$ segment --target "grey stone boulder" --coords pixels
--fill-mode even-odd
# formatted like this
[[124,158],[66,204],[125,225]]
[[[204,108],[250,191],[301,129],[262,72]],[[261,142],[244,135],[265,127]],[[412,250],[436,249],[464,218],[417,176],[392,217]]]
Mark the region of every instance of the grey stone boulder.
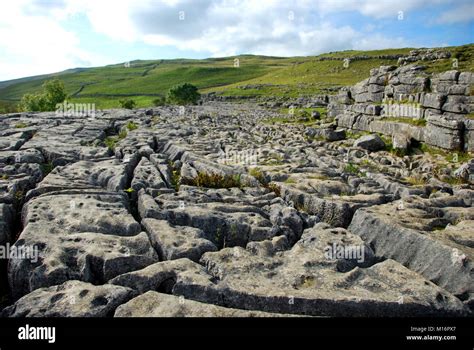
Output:
[[436,109],[440,110],[443,106],[446,100],[447,96],[444,94],[431,93],[428,93],[424,94],[421,101],[421,105],[424,107]]
[[[300,240],[291,250],[274,253],[272,257],[257,255],[241,248],[227,248],[215,253],[206,253],[200,261],[217,280],[216,286],[207,286],[207,293],[202,293],[202,288],[189,284],[185,297],[199,301],[214,300],[224,300],[227,307],[296,314],[335,316],[357,316],[448,315],[465,315],[469,312],[462,302],[449,293],[393,260],[387,260],[366,268],[356,267],[346,272],[338,271],[339,262],[336,255],[329,255],[326,248],[337,242],[342,243],[341,249],[347,253],[353,248],[356,241],[352,241],[351,234],[346,231],[332,232],[328,229],[316,227],[305,232]],[[338,236],[343,232],[349,240],[345,241],[343,236]],[[323,230],[329,231],[320,240]]]
[[[420,198],[385,204],[357,210],[348,229],[352,232],[361,236],[363,240],[373,248],[376,256],[386,259],[393,259],[414,271],[419,273],[436,284],[459,297],[472,293],[474,287],[472,283],[473,263],[472,265],[473,253],[469,243],[462,243],[465,239],[454,240],[444,233],[443,227],[450,226],[461,220],[474,219],[470,200],[450,196],[426,200]],[[465,235],[470,235],[468,230]]]
[[425,129],[424,137],[427,144],[449,150],[460,150],[462,146],[462,140],[463,122],[459,120],[448,119],[442,116],[438,116],[432,115],[427,118],[428,123]]
[[164,188],[168,187],[162,176],[160,172],[147,158],[143,157],[135,168],[134,170],[133,177],[131,184],[131,188],[137,192],[143,188],[148,191],[152,191],[158,189]]
[[355,141],[354,145],[355,147],[359,147],[365,149],[369,151],[378,151],[384,149],[385,145],[384,141],[376,134],[372,134],[374,135],[366,135],[361,137]]
[[217,247],[212,242],[205,238],[205,233],[201,230],[196,228],[184,226],[173,226],[164,220],[148,219],[142,220],[142,223],[148,235],[153,246],[158,253],[162,260],[172,260],[182,258],[188,258],[193,261],[198,262],[203,253],[210,251],[217,251]]
[[103,283],[119,274],[144,267],[158,260],[158,257],[151,245],[145,232],[140,232],[141,228],[128,211],[126,197],[121,194],[104,192],[67,191],[58,193],[52,192],[32,199],[23,207],[23,220],[24,228],[14,246],[19,249],[28,249],[36,253],[28,259],[20,257],[10,259],[8,269],[9,283],[14,297],[20,297],[38,288],[59,284],[74,279],[94,283]]
[[117,307],[133,298],[137,293],[130,288],[114,285],[105,284],[98,286],[88,283],[75,280],[71,280],[59,285],[38,289],[22,297],[12,305],[3,310],[0,314],[1,317],[100,317],[109,317],[113,315]]
[[188,285],[198,286],[203,294],[207,289],[212,287],[214,283],[211,275],[208,274],[204,267],[186,258],[178,259],[154,263],[142,269],[131,272],[125,273],[114,278],[109,283],[119,285],[134,289],[141,294],[150,291],[157,291],[166,293],[181,294],[186,294],[189,287]]

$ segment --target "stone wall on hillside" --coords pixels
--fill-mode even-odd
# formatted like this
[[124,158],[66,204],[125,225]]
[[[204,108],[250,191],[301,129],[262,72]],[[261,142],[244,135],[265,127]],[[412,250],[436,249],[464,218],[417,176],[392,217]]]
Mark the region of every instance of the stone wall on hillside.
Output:
[[436,74],[427,74],[424,66],[409,64],[400,67],[390,66],[381,66],[370,71],[370,77],[350,87],[342,88],[336,95],[329,98],[328,115],[336,118],[338,126],[350,129],[380,133],[391,136],[401,148],[406,146],[412,140],[423,142],[429,145],[449,150],[467,151],[474,152],[474,98],[473,93],[474,73],[451,70]]

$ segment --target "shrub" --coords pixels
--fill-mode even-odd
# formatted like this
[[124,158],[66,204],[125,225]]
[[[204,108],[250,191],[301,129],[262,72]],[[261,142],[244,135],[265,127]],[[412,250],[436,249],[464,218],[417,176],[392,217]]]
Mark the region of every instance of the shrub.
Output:
[[164,106],[166,103],[166,98],[162,96],[161,96],[157,98],[152,101],[153,105],[158,107],[159,106]]
[[185,83],[174,87],[169,90],[167,96],[167,101],[172,104],[184,105],[189,104],[197,104],[200,97],[197,87],[189,83]]
[[22,98],[20,105],[21,110],[26,111],[55,111],[57,104],[63,103],[67,96],[63,82],[58,79],[53,79],[44,82],[42,86],[43,90],[42,92],[34,94],[25,94]]
[[46,81],[43,85],[44,92],[48,110],[55,110],[57,105],[65,101],[67,94],[65,89],[64,84],[60,79],[56,79]]
[[119,100],[120,106],[123,108],[127,109],[131,109],[135,108],[136,104],[136,102],[134,100],[130,99],[122,99],[124,100]]

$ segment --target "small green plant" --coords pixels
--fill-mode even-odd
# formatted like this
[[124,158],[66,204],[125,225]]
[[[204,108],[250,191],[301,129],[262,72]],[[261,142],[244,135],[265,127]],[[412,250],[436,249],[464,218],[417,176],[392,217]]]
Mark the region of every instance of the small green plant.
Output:
[[350,163],[348,163],[344,168],[344,172],[357,175],[358,174],[360,173],[360,170],[358,166],[354,164]]
[[461,185],[464,184],[468,183],[468,181],[462,178],[458,177],[451,177],[451,176],[443,180],[443,182],[447,183],[453,186]]
[[8,180],[9,176],[5,174],[4,174],[0,176],[0,179],[4,180]]
[[135,192],[134,191],[134,189],[132,188],[128,188],[123,191],[129,193]]
[[15,123],[15,128],[24,128],[28,126],[26,123],[20,122],[16,124]]
[[14,193],[14,198],[17,203],[18,201],[18,203],[22,201],[25,195],[24,191],[20,190],[19,190],[15,192]]
[[118,137],[119,140],[126,138],[128,133],[127,132],[125,129],[123,129],[119,132]]
[[104,140],[104,144],[112,151],[116,150],[115,149],[116,144],[118,140],[117,137],[109,136]]
[[281,196],[281,187],[274,183],[271,183],[266,186],[267,189],[275,193],[276,196],[279,197]]
[[198,175],[194,179],[190,179],[183,182],[181,178],[183,184],[200,187],[207,188],[226,188],[241,187],[240,174],[236,175],[223,175],[212,173],[198,172]]
[[119,100],[119,103],[122,108],[127,109],[131,109],[135,108],[136,104],[136,102],[134,100],[130,99],[121,99],[123,100]]
[[126,125],[127,129],[130,131],[136,130],[138,127],[138,125],[132,121],[129,121]]
[[295,184],[296,182],[296,180],[290,177],[284,181],[286,184]]
[[43,174],[43,176],[47,176],[54,168],[52,162],[48,162],[50,163],[45,163],[40,165],[40,168]]
[[262,185],[266,185],[267,183],[267,181],[264,174],[261,170],[260,168],[256,167],[250,169],[249,174],[257,179]]
[[426,180],[425,180],[418,176],[411,176],[406,178],[405,177],[405,181],[414,186],[422,186],[426,184]]

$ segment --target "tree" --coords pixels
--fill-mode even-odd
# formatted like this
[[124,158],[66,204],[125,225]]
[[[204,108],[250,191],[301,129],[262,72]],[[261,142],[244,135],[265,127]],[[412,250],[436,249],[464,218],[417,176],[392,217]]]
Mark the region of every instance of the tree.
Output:
[[122,108],[128,109],[132,109],[136,106],[136,102],[134,100],[130,99],[125,99],[123,100],[119,100],[119,102]]
[[197,87],[193,85],[188,83],[183,84],[179,85],[172,88],[168,91],[167,98],[168,102],[172,104],[184,105],[189,104],[197,104],[197,102],[200,98]]
[[42,86],[42,92],[33,94],[29,93],[23,96],[20,104],[20,108],[24,111],[53,111],[57,109],[57,104],[61,104],[66,99],[67,95],[64,84],[61,80],[57,79],[52,79],[44,82]]
[[44,83],[43,86],[45,98],[48,110],[54,110],[57,108],[57,104],[61,104],[66,99],[67,95],[64,84],[61,80],[57,79],[52,79],[54,80],[49,80]]

